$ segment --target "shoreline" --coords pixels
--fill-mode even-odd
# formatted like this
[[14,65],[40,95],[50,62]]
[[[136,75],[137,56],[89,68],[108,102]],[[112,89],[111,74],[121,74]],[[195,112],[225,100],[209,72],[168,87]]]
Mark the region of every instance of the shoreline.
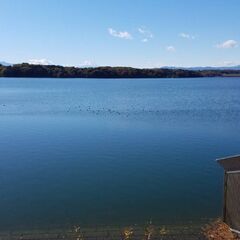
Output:
[[190,223],[188,224],[165,224],[157,225],[151,224],[139,225],[113,226],[109,225],[101,226],[96,226],[92,227],[88,226],[82,227],[78,225],[66,228],[52,228],[44,229],[46,228],[24,230],[8,231],[0,231],[0,239],[8,240],[13,239],[67,239],[85,239],[83,240],[92,239],[153,239],[165,237],[163,239],[174,239],[173,237],[181,236],[183,240],[184,239],[198,239],[203,236],[202,229],[209,223]]
[[214,69],[206,70],[192,70],[181,68],[172,69],[166,68],[146,68],[118,67],[112,67],[108,66],[100,67],[85,68],[75,67],[65,67],[57,65],[36,65],[25,63],[6,66],[0,64],[0,77],[4,77],[45,78],[91,78],[102,79],[100,78],[109,79],[117,79],[130,78],[134,79],[141,78],[148,78],[152,79],[157,78],[191,78],[214,77],[236,77],[240,76],[240,70],[234,70],[230,69],[224,70],[219,69],[219,70]]

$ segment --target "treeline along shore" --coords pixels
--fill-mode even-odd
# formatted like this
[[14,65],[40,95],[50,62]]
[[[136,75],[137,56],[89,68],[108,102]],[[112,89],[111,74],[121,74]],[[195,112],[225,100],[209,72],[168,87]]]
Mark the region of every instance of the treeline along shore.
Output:
[[219,76],[224,77],[229,76],[240,76],[240,70],[199,70],[177,69],[159,68],[143,69],[127,67],[96,67],[90,68],[67,67],[55,65],[33,65],[25,63],[7,66],[0,65],[0,77],[18,77],[41,78],[184,78],[207,77],[215,77]]

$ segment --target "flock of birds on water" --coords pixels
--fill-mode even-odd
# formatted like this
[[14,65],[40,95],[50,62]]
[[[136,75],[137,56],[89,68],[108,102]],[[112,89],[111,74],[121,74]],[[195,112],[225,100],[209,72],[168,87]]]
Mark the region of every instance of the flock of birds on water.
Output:
[[[164,114],[165,111],[161,110],[153,110],[145,108],[138,108],[132,107],[125,109],[117,110],[113,108],[110,108],[100,107],[97,109],[90,106],[91,105],[85,106],[79,106],[81,105],[73,106],[64,106],[56,107],[56,105],[54,109],[49,108],[50,105],[46,104],[42,105],[40,104],[37,108],[38,113],[47,114],[67,114],[86,114],[100,116],[121,116],[128,117],[138,115],[150,115],[148,114],[155,115]],[[22,106],[20,107],[14,106],[13,109],[11,105],[9,106],[5,104],[1,104],[1,109],[0,107],[2,113],[11,114],[30,113],[34,113],[34,112],[36,108],[30,108]],[[21,112],[18,111],[21,109]]]
[[79,106],[76,108],[68,108],[67,112],[69,113],[72,112],[87,113],[95,115],[116,115],[121,116],[119,115],[126,116],[127,116],[139,114],[147,114],[145,113],[155,114],[161,112],[158,110],[152,110],[143,108],[141,109],[136,109],[132,108],[123,110],[117,110],[109,108],[104,108],[104,107],[100,109],[95,109],[90,106],[88,106],[85,108]]
[[[104,107],[97,109],[95,109],[90,106],[85,107],[77,106],[76,107],[70,106],[72,107],[61,108],[58,110],[56,110],[60,112],[71,113],[87,113],[97,115],[124,115],[129,116],[130,114],[149,113],[158,113],[161,111],[159,110],[152,110],[143,108],[141,109],[131,109],[117,110],[109,108],[104,108]],[[39,108],[38,111],[47,112],[45,113],[51,112],[55,112],[55,109],[51,110],[47,107],[48,108],[42,108],[42,110],[40,106],[40,110]],[[7,110],[8,105],[2,104],[3,105],[1,106]]]
[[[0,104],[0,113],[8,115],[20,115],[25,114],[29,115],[42,114],[56,115],[60,114],[71,115],[78,115],[100,116],[123,117],[125,118],[146,117],[150,116],[169,120],[173,117],[183,117],[184,119],[189,117],[194,118],[204,118],[206,110],[202,109],[195,110],[193,109],[160,109],[151,109],[146,107],[138,106],[139,107],[134,106],[126,108],[119,109],[100,107],[92,107],[89,105],[79,105],[71,106],[66,104],[64,105],[54,106],[54,108],[50,108],[51,104],[46,103],[40,103],[39,106],[33,107],[29,107],[21,104],[21,106],[17,105]],[[226,118],[226,115],[236,116],[240,115],[235,112],[228,113],[228,111],[224,112],[215,110],[207,110],[208,115],[210,114],[212,117],[217,119],[222,118]]]

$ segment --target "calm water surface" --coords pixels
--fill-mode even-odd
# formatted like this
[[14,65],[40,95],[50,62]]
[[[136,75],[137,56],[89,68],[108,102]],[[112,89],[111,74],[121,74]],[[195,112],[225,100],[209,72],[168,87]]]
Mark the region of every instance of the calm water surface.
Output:
[[140,224],[151,220],[156,223],[170,223],[182,221],[196,221],[221,216],[222,186],[222,171],[214,160],[219,157],[240,153],[240,78],[170,79],[113,80],[97,79],[14,79],[0,78],[0,229],[61,226],[76,224]]

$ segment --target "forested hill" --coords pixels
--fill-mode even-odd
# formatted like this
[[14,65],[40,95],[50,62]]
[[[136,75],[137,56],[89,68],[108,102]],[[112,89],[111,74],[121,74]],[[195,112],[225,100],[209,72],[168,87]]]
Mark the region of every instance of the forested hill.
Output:
[[170,69],[164,68],[146,69],[142,69],[126,67],[102,67],[88,68],[66,67],[54,65],[33,65],[25,63],[20,64],[16,64],[11,66],[6,66],[0,65],[0,77],[21,77],[44,78],[183,78],[204,77],[227,76],[240,76],[240,70],[201,70],[196,71],[183,69]]

